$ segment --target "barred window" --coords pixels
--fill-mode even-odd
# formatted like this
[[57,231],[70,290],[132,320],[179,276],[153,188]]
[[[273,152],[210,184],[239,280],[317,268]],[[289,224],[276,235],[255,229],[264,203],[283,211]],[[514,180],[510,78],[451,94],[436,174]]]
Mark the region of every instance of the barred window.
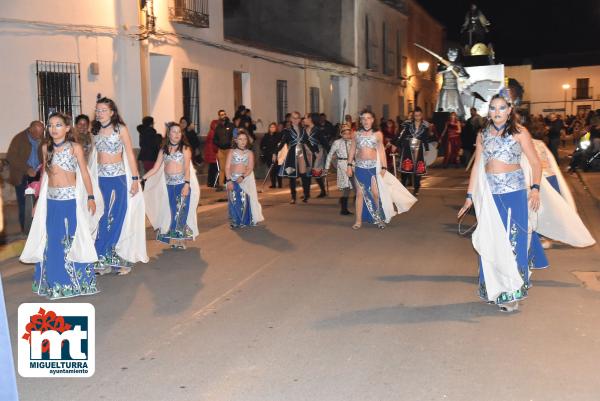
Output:
[[319,113],[320,111],[320,92],[318,87],[310,87],[310,109],[311,113]]
[[36,71],[38,87],[38,101],[39,119],[45,123],[50,113],[55,112],[62,112],[74,117],[81,113],[81,97],[80,68],[79,63],[56,62],[36,60]]
[[278,122],[283,122],[287,113],[288,104],[287,87],[287,80],[277,80],[277,91],[276,95],[277,103],[277,116]]
[[200,131],[199,110],[199,77],[198,70],[184,68],[182,71],[183,104],[183,112],[189,124],[194,124],[194,129],[198,132]]
[[169,9],[171,21],[202,28],[209,28],[208,0],[173,0]]

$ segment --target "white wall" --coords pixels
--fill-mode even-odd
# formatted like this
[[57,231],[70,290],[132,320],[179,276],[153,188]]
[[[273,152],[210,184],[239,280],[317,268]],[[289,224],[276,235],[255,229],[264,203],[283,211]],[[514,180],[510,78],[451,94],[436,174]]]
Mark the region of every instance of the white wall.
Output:
[[[600,66],[588,66],[568,68],[538,69],[532,69],[531,66],[509,66],[505,68],[507,78],[510,77],[517,79],[524,87],[525,91],[524,100],[531,102],[531,112],[535,114],[547,114],[543,109],[557,109],[564,108],[565,102],[565,91],[562,87],[563,84],[569,84],[572,88],[567,90],[567,104],[566,113],[575,115],[578,105],[590,105],[592,109],[600,108]],[[590,91],[593,91],[593,99],[589,100],[572,100],[573,88],[576,88],[577,78],[589,78]]]
[[[13,136],[27,126],[31,120],[39,119],[37,80],[35,72],[36,60],[79,63],[80,68],[82,111],[92,117],[97,93],[114,98],[128,125],[137,125],[141,118],[139,70],[139,46],[137,41],[125,35],[132,32],[137,23],[137,3],[121,0],[105,0],[101,2],[66,0],[51,3],[52,13],[46,0],[30,0],[16,2],[2,2],[2,17],[21,20],[57,22],[67,24],[90,24],[90,32],[59,32],[54,28],[16,22],[0,22],[0,54],[10,55],[10,62],[3,62],[0,77],[0,86],[5,94],[0,100],[0,117],[5,123],[0,138],[0,153],[6,152]],[[98,61],[100,68],[100,75],[90,75],[89,64]],[[120,26],[121,30],[99,29],[100,25],[113,28]],[[128,25],[129,31],[123,31],[122,25]],[[137,134],[133,140],[137,144]],[[63,29],[76,29],[67,27]]]
[[[298,111],[302,113],[308,110],[309,103],[307,97],[308,87],[315,86],[320,88],[320,102],[321,110],[329,114],[330,100],[329,84],[331,73],[310,68],[306,70],[260,59],[242,53],[250,53],[303,65],[317,66],[322,65],[326,68],[347,68],[326,63],[311,61],[300,58],[247,47],[224,41],[222,33],[222,3],[218,1],[210,1],[210,28],[194,28],[169,22],[168,17],[168,3],[162,0],[155,1],[155,12],[158,30],[187,35],[210,42],[205,44],[175,36],[153,38],[149,40],[149,54],[159,54],[172,57],[170,73],[173,83],[172,92],[164,94],[164,101],[174,105],[173,109],[169,108],[167,114],[163,110],[149,109],[156,121],[156,126],[161,126],[164,121],[180,117],[183,111],[181,75],[181,68],[197,69],[199,73],[200,99],[200,122],[199,133],[206,136],[211,121],[217,118],[217,111],[222,108],[232,116],[234,112],[233,95],[233,71],[243,72],[243,92],[245,105],[251,109],[259,131],[266,131],[268,124],[277,118],[276,80],[286,80],[288,88],[288,111]],[[212,45],[223,45],[237,51],[229,51],[218,48]],[[173,116],[166,115],[173,112]]]

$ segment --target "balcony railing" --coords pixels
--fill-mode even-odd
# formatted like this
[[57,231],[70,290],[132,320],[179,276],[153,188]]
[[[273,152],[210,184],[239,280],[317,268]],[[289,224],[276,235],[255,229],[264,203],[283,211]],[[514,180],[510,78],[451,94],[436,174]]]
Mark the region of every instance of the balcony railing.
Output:
[[170,21],[190,25],[196,27],[205,28],[209,28],[208,0],[172,0],[173,7],[169,7],[169,15]]
[[576,87],[572,88],[572,100],[584,100],[593,99],[593,87]]

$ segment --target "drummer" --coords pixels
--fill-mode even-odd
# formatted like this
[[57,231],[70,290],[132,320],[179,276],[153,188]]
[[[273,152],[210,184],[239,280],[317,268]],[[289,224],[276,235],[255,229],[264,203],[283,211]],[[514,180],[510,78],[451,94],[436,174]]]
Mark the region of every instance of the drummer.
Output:
[[400,150],[400,160],[401,182],[406,187],[410,177],[413,177],[413,194],[417,197],[420,187],[421,176],[426,175],[426,164],[424,158],[424,152],[429,150],[429,143],[432,135],[430,125],[427,121],[423,120],[423,113],[421,108],[416,106],[411,119],[406,120],[402,125],[400,134],[394,143]]

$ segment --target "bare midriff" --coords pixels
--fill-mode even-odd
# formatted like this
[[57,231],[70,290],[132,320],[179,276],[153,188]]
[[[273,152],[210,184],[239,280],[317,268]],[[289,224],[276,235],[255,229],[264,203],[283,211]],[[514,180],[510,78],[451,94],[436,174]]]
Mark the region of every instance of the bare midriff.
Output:
[[486,173],[495,174],[499,174],[512,172],[521,169],[521,164],[507,164],[496,159],[492,159],[488,161],[485,167]]
[[52,166],[48,175],[48,186],[53,188],[72,187],[76,185],[76,174],[73,172],[66,171],[61,168],[57,166]]

